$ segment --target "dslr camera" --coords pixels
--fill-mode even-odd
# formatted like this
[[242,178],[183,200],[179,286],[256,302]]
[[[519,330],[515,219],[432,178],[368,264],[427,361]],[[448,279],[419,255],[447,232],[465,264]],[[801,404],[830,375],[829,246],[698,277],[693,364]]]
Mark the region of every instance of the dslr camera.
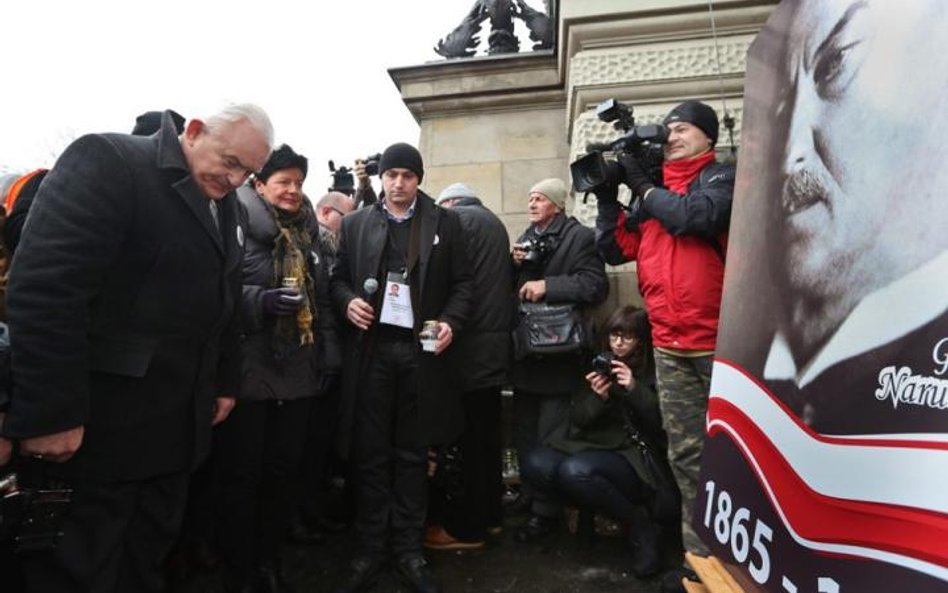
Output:
[[556,246],[551,236],[542,235],[539,237],[525,239],[517,245],[525,251],[524,262],[537,263],[544,261],[555,249]]
[[366,174],[370,176],[374,176],[379,174],[379,166],[381,158],[381,153],[377,153],[367,157],[363,160],[365,167]]
[[611,351],[607,351],[597,354],[592,360],[592,368],[594,372],[606,377],[613,378],[615,374],[611,363],[615,360],[615,356]]
[[[576,192],[594,193],[601,188],[608,185],[616,185],[623,180],[621,169],[616,159],[622,155],[636,159],[651,179],[657,185],[662,185],[663,146],[668,138],[665,126],[658,124],[652,124],[636,126],[633,114],[633,107],[619,102],[613,97],[597,105],[596,114],[601,121],[613,123],[615,129],[624,133],[618,138],[608,143],[592,143],[587,145],[585,155],[570,164],[570,168],[574,188]],[[607,159],[606,153],[611,153]]]

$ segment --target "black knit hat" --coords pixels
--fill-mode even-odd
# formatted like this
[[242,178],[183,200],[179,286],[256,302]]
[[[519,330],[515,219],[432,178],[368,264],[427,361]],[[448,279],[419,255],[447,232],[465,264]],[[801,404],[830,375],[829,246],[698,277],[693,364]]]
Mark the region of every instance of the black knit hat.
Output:
[[422,180],[424,173],[423,161],[420,152],[414,147],[405,143],[397,143],[386,148],[381,157],[379,164],[379,173],[382,174],[388,169],[399,168],[411,170],[418,176],[419,182]]
[[[137,136],[149,136],[160,130],[163,114],[163,112],[157,111],[148,111],[138,116],[134,127],[131,133]],[[171,115],[175,127],[178,134],[182,133],[184,128],[185,120],[183,116],[173,110],[168,110]]]
[[664,126],[676,122],[685,122],[690,123],[701,129],[704,133],[711,141],[712,145],[716,144],[718,138],[719,124],[718,118],[713,108],[703,103],[694,100],[681,103],[670,112],[663,121]]

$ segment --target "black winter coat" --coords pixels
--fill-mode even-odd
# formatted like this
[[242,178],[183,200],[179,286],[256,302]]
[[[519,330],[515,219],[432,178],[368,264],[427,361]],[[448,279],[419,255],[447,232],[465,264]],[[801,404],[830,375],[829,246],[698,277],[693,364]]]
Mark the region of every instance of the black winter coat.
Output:
[[[588,309],[606,300],[609,287],[603,261],[596,250],[594,232],[580,223],[574,218],[558,214],[542,234],[554,242],[553,250],[538,263],[524,262],[519,268],[513,267],[517,276],[516,291],[528,281],[542,279],[546,281],[546,295],[544,301],[548,303],[574,303]],[[581,386],[588,352],[577,354],[567,354],[528,358],[514,362],[511,372],[511,381],[516,389],[537,393],[569,395]],[[525,238],[538,236],[532,224],[516,242],[522,243]]]
[[[423,320],[436,319],[450,323],[457,340],[469,320],[473,290],[470,268],[458,215],[435,205],[430,197],[419,190],[414,215],[420,222],[420,250],[418,264],[410,279],[413,294],[421,295],[412,302],[416,336]],[[352,299],[365,296],[362,289],[365,279],[374,278],[383,286],[382,270],[389,226],[381,205],[384,194],[375,205],[361,209],[343,218],[338,251],[331,282],[333,302],[341,319],[346,319],[346,307]],[[459,397],[449,388],[452,383],[452,370],[445,355],[422,354],[420,344],[416,342],[420,364],[419,436],[426,444],[440,444],[452,441],[461,431],[463,424]],[[345,354],[340,427],[340,453],[348,454],[358,386],[373,342],[373,328],[364,334],[346,320]],[[381,307],[378,291],[371,303],[378,317]]]
[[51,434],[85,425],[84,441],[76,455],[61,467],[68,473],[98,480],[133,480],[194,469],[208,451],[215,397],[236,395],[239,378],[238,320],[242,250],[238,203],[233,193],[218,201],[220,228],[215,225],[208,202],[190,175],[171,117],[165,112],[160,132],[150,137],[109,134],[83,136],[67,148],[38,191],[11,272],[7,304],[12,341],[14,392],[4,430],[10,437],[21,438]]
[[477,198],[464,198],[450,210],[458,214],[463,229],[467,252],[472,268],[474,284],[474,300],[469,326],[447,352],[457,366],[461,388],[464,392],[506,384],[510,359],[510,332],[512,316],[512,279],[508,273],[510,263],[510,247],[506,228],[497,216],[481,204]]
[[301,347],[280,361],[272,355],[270,340],[274,319],[264,314],[263,307],[263,295],[266,290],[277,287],[273,279],[273,248],[279,232],[272,214],[264,199],[246,184],[237,190],[237,196],[248,215],[243,271],[243,306],[245,335],[243,342],[243,376],[240,394],[241,399],[255,401],[271,399],[294,400],[321,394],[332,377],[340,372],[341,356],[329,290],[329,259],[324,253],[319,238],[319,228],[314,215],[307,218],[313,249],[309,255],[309,272],[314,280],[316,295],[314,318],[314,345]]

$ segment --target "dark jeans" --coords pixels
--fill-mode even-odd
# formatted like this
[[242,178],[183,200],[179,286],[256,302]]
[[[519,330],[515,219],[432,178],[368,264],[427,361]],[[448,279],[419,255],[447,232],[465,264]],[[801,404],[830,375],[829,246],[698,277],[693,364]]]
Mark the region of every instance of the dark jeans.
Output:
[[649,488],[639,477],[632,466],[620,454],[610,451],[585,451],[569,455],[548,447],[541,447],[534,450],[521,467],[525,479],[533,486],[535,493],[533,513],[548,517],[557,516],[565,499],[584,507],[591,507],[598,511],[627,522],[633,522],[637,506],[641,506],[649,492]]
[[479,541],[485,539],[487,528],[502,523],[502,475],[501,386],[465,392],[462,397],[465,426],[460,442],[463,493],[460,500],[447,502],[441,499],[444,494],[433,489],[432,507],[439,506],[429,514],[429,522],[442,524],[453,537],[463,541]]
[[340,399],[340,382],[336,381],[327,391],[313,399],[310,411],[306,437],[300,467],[300,490],[301,496],[299,508],[303,517],[323,516],[327,514],[328,494],[334,466],[335,458],[333,445],[336,441]]
[[413,340],[379,338],[376,342],[360,385],[355,418],[353,473],[357,506],[355,522],[359,555],[383,556],[388,542],[394,555],[420,554],[427,498],[427,446],[419,440],[419,385],[417,347]]
[[188,474],[182,473],[144,480],[123,483],[73,482],[73,498],[63,528],[63,536],[54,551],[26,553],[20,556],[29,591],[39,593],[156,593],[165,591],[163,563],[179,530],[187,495]]
[[[521,468],[534,450],[552,438],[565,436],[569,423],[570,393],[544,394],[517,389],[514,395],[514,442]],[[535,495],[532,485],[529,481],[524,481],[521,490],[523,495],[533,499]]]
[[278,563],[281,545],[294,511],[296,479],[312,398],[291,401],[270,401],[240,402],[220,428],[215,444],[220,454],[219,505],[220,521],[218,530],[220,550],[223,554],[230,579],[237,583],[246,581],[257,565]]

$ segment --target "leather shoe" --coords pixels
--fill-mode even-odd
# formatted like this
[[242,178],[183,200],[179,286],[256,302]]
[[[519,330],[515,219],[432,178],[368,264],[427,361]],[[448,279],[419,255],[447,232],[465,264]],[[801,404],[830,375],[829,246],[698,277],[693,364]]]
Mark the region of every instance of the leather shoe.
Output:
[[341,533],[348,529],[346,523],[338,521],[327,515],[314,513],[306,515],[301,521],[312,530],[330,534]]
[[553,533],[557,527],[557,520],[553,518],[549,518],[538,515],[531,515],[527,523],[518,530],[514,536],[516,541],[523,543],[531,543],[543,539]]
[[406,555],[398,559],[396,563],[396,572],[402,582],[406,585],[413,591],[417,593],[441,593],[442,589],[440,584],[428,567],[425,559],[419,555]]
[[261,566],[257,568],[256,593],[293,593],[294,591],[286,581],[282,572],[277,566],[270,564]]
[[301,520],[297,520],[292,523],[287,534],[287,539],[294,544],[301,545],[320,545],[326,543],[326,536],[321,531],[311,528]]
[[437,550],[446,550],[450,551],[463,550],[477,550],[485,548],[485,541],[463,541],[456,538],[449,533],[441,526],[429,526],[426,531],[425,539],[423,544],[425,548]]
[[348,571],[340,585],[335,589],[334,593],[359,593],[367,590],[374,586],[380,573],[381,573],[384,567],[384,562],[379,558],[371,556],[360,556],[353,559],[350,563]]
[[660,593],[688,593],[682,581],[685,579],[691,581],[700,583],[700,579],[694,571],[687,567],[680,567],[671,570],[663,575],[661,580],[660,589]]

